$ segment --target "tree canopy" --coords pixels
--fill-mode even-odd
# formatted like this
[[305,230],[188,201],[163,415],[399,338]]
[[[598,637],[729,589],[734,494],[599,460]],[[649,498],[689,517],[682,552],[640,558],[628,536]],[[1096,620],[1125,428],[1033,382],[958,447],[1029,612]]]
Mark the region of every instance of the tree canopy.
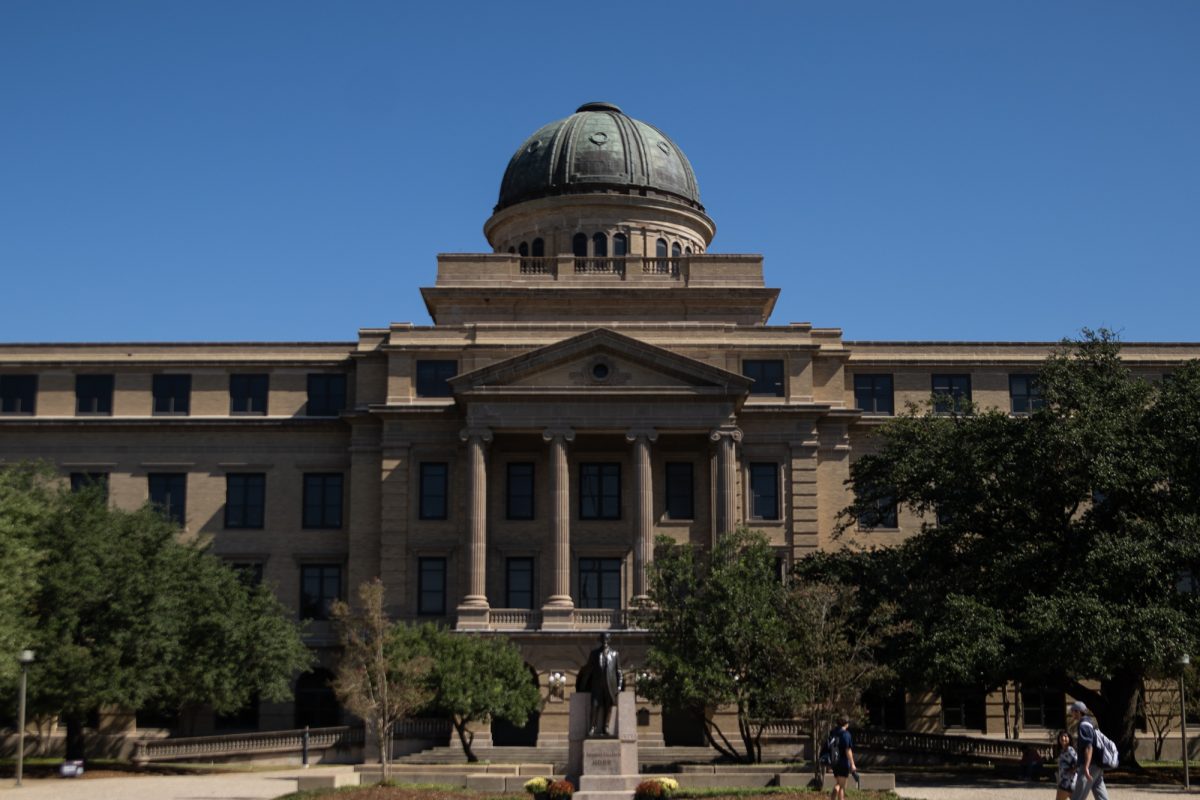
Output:
[[[1102,726],[1131,759],[1139,687],[1147,672],[1173,663],[1181,653],[1196,653],[1200,601],[1193,584],[1200,565],[1200,363],[1185,364],[1157,383],[1133,373],[1120,358],[1120,345],[1109,331],[1086,332],[1079,341],[1066,343],[1045,362],[1035,379],[1043,404],[1025,416],[968,407],[946,415],[915,406],[878,428],[878,448],[851,465],[855,501],[841,513],[842,533],[857,529],[882,507],[897,502],[922,515],[922,529],[895,549],[820,554],[798,565],[799,575],[858,583],[866,602],[896,602],[913,625],[913,635],[898,640],[890,659],[908,678],[938,685],[965,683],[988,689],[1010,679],[1065,689],[1098,712]],[[1080,682],[1099,680],[1099,692]]]

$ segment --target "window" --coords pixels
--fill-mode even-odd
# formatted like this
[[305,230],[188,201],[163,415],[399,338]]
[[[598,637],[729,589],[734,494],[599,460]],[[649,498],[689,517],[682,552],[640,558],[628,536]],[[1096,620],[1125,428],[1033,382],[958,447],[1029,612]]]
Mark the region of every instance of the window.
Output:
[[342,527],[343,489],[343,475],[339,473],[306,473],[304,477],[303,494],[303,527],[313,529],[333,529]]
[[153,413],[157,415],[189,415],[190,408],[191,376],[184,374],[159,374],[153,376],[152,384],[153,404]]
[[457,375],[457,362],[453,360],[417,360],[416,365],[416,392],[419,397],[450,397],[454,394],[447,380]]
[[689,462],[668,462],[665,466],[666,518],[673,520],[689,520],[694,519],[694,498],[693,489],[694,485],[693,464]]
[[887,730],[906,730],[906,697],[904,687],[896,687],[891,689],[873,688],[864,693],[862,701],[867,713],[867,725],[872,728]]
[[1037,376],[1033,374],[1013,374],[1009,376],[1011,408],[1012,414],[1027,414],[1042,408],[1044,404],[1040,387],[1037,382]]
[[877,528],[894,529],[898,528],[898,504],[889,498],[881,498],[876,501],[873,509],[860,515],[858,519],[858,524],[861,529],[870,529]]
[[76,414],[81,415],[112,415],[114,375],[100,375],[88,374],[76,376]]
[[750,395],[784,396],[783,369],[783,361],[778,359],[761,360],[751,359],[745,359],[742,363],[742,375],[753,380],[750,390]]
[[307,389],[308,394],[306,412],[307,416],[336,416],[345,408],[346,400],[346,380],[344,374],[324,373],[308,374]]
[[236,415],[267,415],[268,397],[269,379],[267,374],[231,374],[229,383],[230,405],[230,413]]
[[529,249],[527,243],[523,241],[519,244],[518,249],[518,254],[522,257],[528,257],[529,253]]
[[238,528],[261,529],[264,525],[265,489],[265,473],[232,473],[227,475],[227,496],[225,508],[225,528]]
[[35,413],[35,405],[37,385],[37,375],[0,375],[0,413],[18,415],[31,415]]
[[71,492],[76,493],[87,491],[97,491],[101,497],[107,499],[109,489],[108,485],[109,477],[107,473],[99,472],[71,472],[70,477]]
[[1064,692],[1036,687],[1031,689],[1022,688],[1023,721],[1025,727],[1040,727],[1056,730],[1066,729],[1065,697]]
[[619,609],[621,605],[621,560],[617,558],[580,558],[579,563],[579,608],[602,608]]
[[682,256],[682,249],[679,243],[676,242],[671,244],[671,256],[674,258],[678,258]]
[[185,525],[186,507],[186,473],[150,473],[148,477],[149,493],[150,502],[157,507],[169,519],[181,527]]
[[618,233],[613,235],[613,255],[616,257],[625,257],[628,253],[628,240],[625,234]]
[[751,514],[752,519],[773,520],[780,519],[779,498],[779,466],[775,463],[750,463],[750,474]]
[[544,240],[541,238],[535,238],[532,243],[532,248],[531,253],[532,257],[539,258],[544,257]]
[[668,253],[668,245],[665,239],[660,238],[656,240],[656,258],[666,258]]
[[580,465],[579,492],[579,518],[586,520],[613,520],[620,519],[620,465],[613,463],[585,463]]
[[608,243],[607,236],[603,233],[599,232],[594,234],[592,238],[593,250],[593,256],[600,258],[608,257]]
[[944,728],[963,728],[971,730],[984,730],[985,698],[981,690],[965,687],[944,687],[942,691],[942,720]]
[[425,462],[420,464],[420,481],[419,518],[423,520],[447,520],[448,498],[448,464],[441,462]]
[[514,557],[506,559],[506,608],[523,609],[530,609],[534,607],[534,560],[530,557]]
[[418,559],[418,614],[425,615],[441,615],[445,613],[446,601],[446,559],[442,557],[423,557]]
[[934,405],[934,413],[964,413],[971,402],[971,379],[969,375],[961,374],[934,374],[932,378],[932,392],[935,396]]
[[262,584],[264,572],[264,563],[257,561],[252,562],[233,562],[228,565],[238,576],[242,583],[250,587],[256,587]]
[[586,234],[582,233],[578,233],[574,235],[572,242],[572,249],[574,257],[583,258],[587,256],[588,239]]
[[507,469],[506,518],[510,520],[534,520],[534,464],[529,462],[509,462]]
[[306,564],[301,566],[301,584],[300,615],[301,619],[329,620],[332,603],[341,598],[342,569],[340,564]]
[[893,378],[891,374],[856,374],[854,378],[854,388],[856,407],[868,415],[890,415],[894,414]]

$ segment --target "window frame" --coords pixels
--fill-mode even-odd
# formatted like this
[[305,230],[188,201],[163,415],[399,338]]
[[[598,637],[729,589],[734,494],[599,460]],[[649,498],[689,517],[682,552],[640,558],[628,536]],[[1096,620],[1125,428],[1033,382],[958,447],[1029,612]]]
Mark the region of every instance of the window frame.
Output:
[[[340,472],[305,472],[302,477],[302,511],[301,528],[307,530],[336,530],[344,527],[345,509],[345,475]],[[330,484],[337,483],[336,502],[336,524],[330,512],[334,495],[330,490]],[[310,509],[319,509],[314,516],[310,516]],[[314,498],[314,493],[320,494]]]
[[[262,472],[228,472],[226,476],[226,497],[224,519],[224,528],[229,529],[239,529],[262,530],[265,525],[265,502],[266,474]],[[234,504],[234,483],[242,483],[240,503]],[[257,503],[251,502],[250,496],[256,478],[257,480]],[[232,517],[235,508],[240,508],[241,522],[236,524]],[[254,509],[257,509],[257,524],[253,515]]]
[[458,374],[458,361],[453,359],[416,359],[414,373],[415,377],[414,388],[417,397],[428,398],[444,398],[453,397],[453,390],[447,381]]
[[[448,461],[421,461],[419,467],[418,496],[418,519],[424,521],[444,521],[449,519],[450,498],[449,494],[450,486],[450,466]],[[427,500],[438,497],[428,493],[427,485],[438,479],[435,473],[437,468],[441,468],[441,512],[437,513],[427,505]]]
[[[536,559],[531,556],[510,556],[505,559],[505,608],[524,609],[533,609],[537,607]],[[518,564],[527,565],[528,585],[528,605],[514,603],[514,593],[519,591],[523,593],[527,590],[519,590],[514,587],[514,574],[513,567]]]
[[[187,494],[187,472],[154,472],[147,474],[148,500],[168,519],[182,528],[186,528]],[[179,481],[178,502],[176,496],[175,481]],[[166,502],[155,498],[156,493],[161,497],[165,494]],[[160,490],[156,492],[156,482]],[[165,487],[165,493],[161,490]]]
[[[334,601],[343,599],[344,591],[344,565],[339,562],[310,562],[300,564],[300,599],[298,611],[299,618],[317,621],[327,621],[331,618],[330,609]],[[318,608],[315,614],[306,615],[306,612],[314,609],[313,605],[308,603],[308,597],[306,593],[306,573],[314,570],[319,570],[318,578],[320,586],[320,593],[317,599]],[[330,597],[326,592],[326,579],[332,576],[336,576],[337,586],[335,594]]]
[[[601,556],[581,556],[576,560],[577,572],[577,588],[578,608],[609,609],[618,610],[624,607],[624,578],[623,559],[619,557]],[[594,573],[598,578],[597,584],[598,596],[595,605],[589,605],[590,600],[585,589],[585,578]],[[610,577],[615,574],[616,578],[616,592],[615,605],[602,604],[608,599],[605,590],[605,575]],[[585,562],[594,562],[595,569],[585,569]]]
[[[786,371],[786,360],[782,358],[743,358],[741,364],[743,376],[751,379],[752,383],[749,391],[750,397],[758,396],[785,397],[787,380]],[[778,380],[773,384],[768,383],[771,376],[765,373],[767,365],[776,365],[778,369]],[[762,388],[755,390],[761,384]],[[757,377],[754,373],[760,373]]]
[[103,498],[107,501],[110,489],[109,485],[110,473],[106,472],[69,472],[70,489],[72,493],[78,493],[95,487],[101,489]]
[[[530,521],[536,519],[536,463],[532,461],[511,461],[506,463],[505,514],[505,519],[513,521]],[[514,468],[528,469],[528,493],[519,495],[514,492]],[[514,513],[514,499],[523,502],[527,499],[528,507],[527,514]],[[518,480],[527,480],[522,476],[517,476]]]
[[[854,388],[855,406],[866,416],[895,416],[894,375],[890,373],[855,373],[854,378]],[[865,408],[862,400],[863,394],[869,394],[872,408]],[[886,410],[881,410],[879,401],[885,390],[887,405]],[[881,387],[882,383],[886,383],[886,390]],[[869,384],[860,387],[860,383]]]
[[[606,461],[604,462],[583,462],[579,464],[578,493],[578,519],[582,521],[617,521],[622,519],[621,477],[621,462]],[[585,499],[591,496],[585,490],[585,482],[589,480],[588,472],[594,472],[594,478],[597,482],[596,502],[595,513],[585,514]],[[607,485],[612,480],[616,492],[606,492]],[[609,502],[614,504],[614,508],[609,508]]]
[[9,373],[0,375],[0,415],[9,416],[36,416],[38,389],[38,375],[34,373]]
[[307,398],[305,408],[305,417],[337,418],[347,407],[347,377],[345,373],[337,372],[316,372],[307,374]]
[[[448,559],[444,556],[418,556],[417,563],[417,616],[444,616],[447,612],[448,580]],[[440,576],[441,584],[440,589],[432,589],[426,586],[426,565],[431,566],[440,566]],[[439,602],[436,608],[426,606],[426,596],[434,593],[438,596]]]
[[[967,413],[972,402],[972,375],[968,373],[933,373],[931,377],[931,393],[934,397],[933,410],[935,414],[945,415],[957,413]],[[949,391],[939,391],[938,386],[940,378],[949,386]],[[957,381],[965,383],[965,391],[954,385]],[[945,400],[938,399],[946,397],[951,398],[951,404],[947,404]]]
[[[778,461],[754,461],[747,465],[747,479],[749,519],[767,521],[779,521],[783,519],[782,496],[780,489],[780,480],[782,472]],[[756,476],[756,472],[764,473],[769,472],[770,482],[774,504],[774,516],[768,516],[760,514],[758,487],[762,476]]]
[[[267,416],[269,411],[270,373],[230,373],[229,378],[229,392],[230,408],[229,412],[231,416]],[[261,399],[261,409],[255,407]]]
[[187,373],[157,373],[152,376],[152,416],[189,416],[192,387],[192,375]]
[[[1045,400],[1041,392],[1040,386],[1037,382],[1037,373],[1009,373],[1010,414],[1023,416],[1031,414],[1044,407]],[[1025,381],[1025,391],[1019,395],[1016,391],[1015,383],[1019,381]],[[1024,408],[1018,409],[1018,398],[1020,398]]]
[[[115,377],[113,373],[76,373],[75,380],[76,416],[112,416],[113,412],[115,389]],[[88,409],[83,409],[83,402],[85,398],[91,401]]]
[[[695,521],[695,464],[690,461],[667,461],[664,465],[664,518],[673,521]],[[673,490],[683,485],[683,476],[671,474],[686,467],[686,479],[687,487],[686,498],[687,516],[678,516],[672,513],[673,498],[678,499]]]

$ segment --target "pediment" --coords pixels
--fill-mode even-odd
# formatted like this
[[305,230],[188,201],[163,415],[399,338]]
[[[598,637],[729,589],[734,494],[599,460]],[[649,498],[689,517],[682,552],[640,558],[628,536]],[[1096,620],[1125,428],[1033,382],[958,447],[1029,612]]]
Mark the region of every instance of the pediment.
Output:
[[666,393],[742,396],[748,391],[751,381],[743,376],[606,329],[595,329],[453,378],[450,382],[456,395],[509,393],[522,394],[613,394],[654,391]]

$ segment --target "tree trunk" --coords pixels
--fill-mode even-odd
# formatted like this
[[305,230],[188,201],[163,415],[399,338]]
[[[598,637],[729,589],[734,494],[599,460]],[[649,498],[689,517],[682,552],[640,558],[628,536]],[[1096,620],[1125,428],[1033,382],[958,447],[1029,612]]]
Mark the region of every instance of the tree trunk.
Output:
[[381,780],[385,783],[389,781],[391,776],[390,741],[390,727],[385,720],[380,719],[376,723],[375,728],[375,732],[377,739],[377,745],[379,749],[379,758],[381,766]]
[[84,734],[84,729],[86,722],[86,716],[83,712],[73,711],[65,714],[66,730],[66,760],[84,760],[86,756],[86,746]]
[[465,755],[467,759],[468,763],[475,763],[479,760],[474,753],[471,746],[474,738],[474,734],[466,728],[466,722],[457,717],[453,717],[453,724],[457,732]]
[[1024,706],[1021,681],[1018,681],[1014,683],[1014,705],[1013,728],[1013,739],[1020,739],[1023,722]]
[[1001,683],[1002,709],[1004,732],[1004,739],[1014,738],[1010,735],[1010,705],[1008,689],[1008,681]]
[[1102,731],[1116,743],[1121,763],[1133,767],[1139,767],[1135,751],[1136,741],[1136,717],[1141,675],[1126,669],[1115,674],[1109,679],[1101,682],[1101,693],[1104,699],[1106,708],[1096,710],[1101,715],[1098,719]]

